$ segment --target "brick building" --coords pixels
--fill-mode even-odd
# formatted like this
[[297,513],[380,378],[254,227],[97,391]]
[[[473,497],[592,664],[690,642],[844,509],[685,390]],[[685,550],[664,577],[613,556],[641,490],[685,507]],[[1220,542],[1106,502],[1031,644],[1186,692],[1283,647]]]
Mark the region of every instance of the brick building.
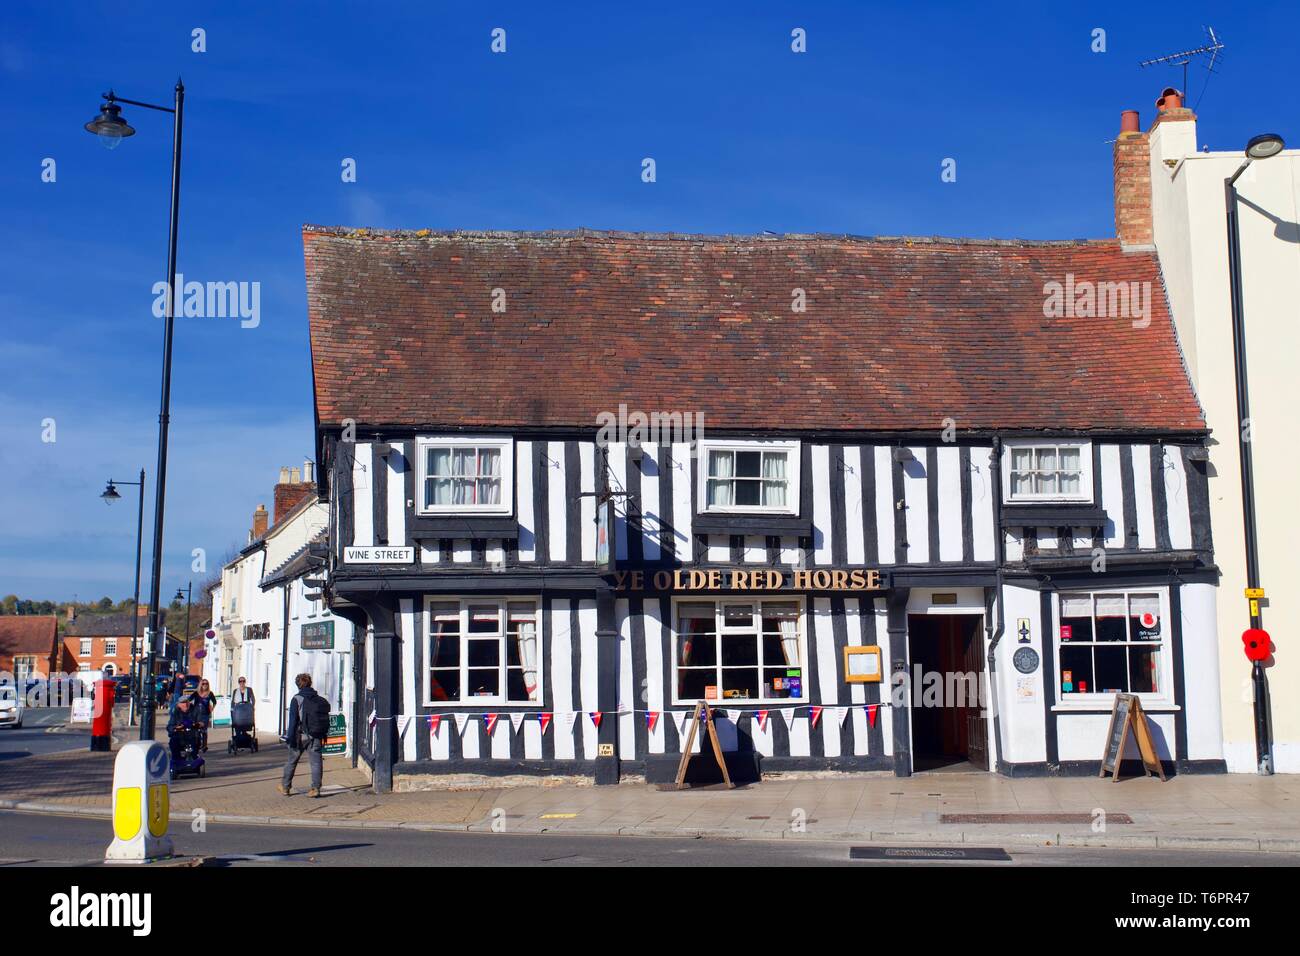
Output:
[[69,670],[97,673],[125,674],[130,672],[133,628],[138,640],[142,640],[148,609],[142,605],[134,616],[130,613],[98,615],[84,614],[78,617],[72,608],[68,608],[63,647]]
[[48,675],[63,670],[63,655],[57,632],[57,617],[53,615],[33,615],[29,616],[0,616],[0,673],[21,678],[31,675]]

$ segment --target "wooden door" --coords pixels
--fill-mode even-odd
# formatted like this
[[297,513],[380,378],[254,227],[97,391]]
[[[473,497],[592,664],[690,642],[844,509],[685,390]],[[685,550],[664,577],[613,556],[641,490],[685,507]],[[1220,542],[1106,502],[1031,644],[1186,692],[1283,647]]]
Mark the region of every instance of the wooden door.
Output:
[[964,636],[964,670],[977,676],[976,699],[967,701],[965,713],[967,754],[970,763],[982,769],[989,769],[987,721],[984,713],[986,680],[984,668],[983,631],[980,617],[962,617],[966,632]]

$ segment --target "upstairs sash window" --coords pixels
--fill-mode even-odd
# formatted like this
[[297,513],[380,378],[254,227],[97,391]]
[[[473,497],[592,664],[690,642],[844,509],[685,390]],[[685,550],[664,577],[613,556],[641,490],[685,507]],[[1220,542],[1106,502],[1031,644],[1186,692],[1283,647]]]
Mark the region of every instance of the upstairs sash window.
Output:
[[1093,501],[1091,458],[1091,443],[1008,442],[1004,450],[1003,473],[1006,502]]
[[745,512],[791,514],[798,513],[799,463],[797,443],[757,442],[732,444],[706,444],[703,449],[701,474],[702,512]]
[[478,513],[508,514],[512,511],[513,463],[513,442],[509,440],[485,439],[424,439],[419,442],[421,495],[421,513],[430,514]]

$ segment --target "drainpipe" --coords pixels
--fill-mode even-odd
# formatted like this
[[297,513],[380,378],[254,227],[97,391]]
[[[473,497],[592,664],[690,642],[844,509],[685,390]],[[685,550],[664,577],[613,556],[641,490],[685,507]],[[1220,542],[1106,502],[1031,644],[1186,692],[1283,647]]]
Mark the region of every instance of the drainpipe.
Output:
[[283,735],[287,729],[285,722],[287,703],[285,699],[287,679],[287,662],[289,626],[290,599],[292,580],[280,584],[283,593],[282,630],[282,660],[280,684],[279,725],[279,734]]
[[1005,558],[1005,540],[1000,520],[1001,504],[1001,439],[994,436],[991,457],[990,472],[994,511],[996,595],[997,613],[996,626],[990,637],[988,656],[990,702],[993,708],[994,738],[994,755],[993,770],[997,771],[1001,763],[1000,740],[1000,710],[997,694],[996,665],[996,650],[1005,630],[1003,569]]

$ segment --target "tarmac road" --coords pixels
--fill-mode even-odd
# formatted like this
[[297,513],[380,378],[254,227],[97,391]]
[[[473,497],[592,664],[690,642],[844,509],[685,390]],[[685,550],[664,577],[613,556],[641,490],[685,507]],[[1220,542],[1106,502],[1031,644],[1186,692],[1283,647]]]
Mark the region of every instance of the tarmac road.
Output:
[[50,728],[66,726],[70,717],[70,707],[42,707],[26,709],[23,728],[0,727],[0,773],[5,769],[7,762],[36,754],[45,754],[89,748],[90,738],[89,726],[74,733],[60,733],[50,732]]
[[[850,861],[848,844],[789,840],[768,842],[648,837],[509,834],[211,824],[204,834],[173,825],[171,835],[179,854],[210,857],[217,866],[712,866],[917,866],[954,865],[953,861]],[[80,865],[101,863],[112,834],[108,819],[0,811],[0,869],[25,865]],[[961,867],[1122,866],[1127,867],[1224,866],[1262,867],[1300,865],[1300,854],[1235,851],[1008,847],[1010,861],[988,863],[956,862]]]

